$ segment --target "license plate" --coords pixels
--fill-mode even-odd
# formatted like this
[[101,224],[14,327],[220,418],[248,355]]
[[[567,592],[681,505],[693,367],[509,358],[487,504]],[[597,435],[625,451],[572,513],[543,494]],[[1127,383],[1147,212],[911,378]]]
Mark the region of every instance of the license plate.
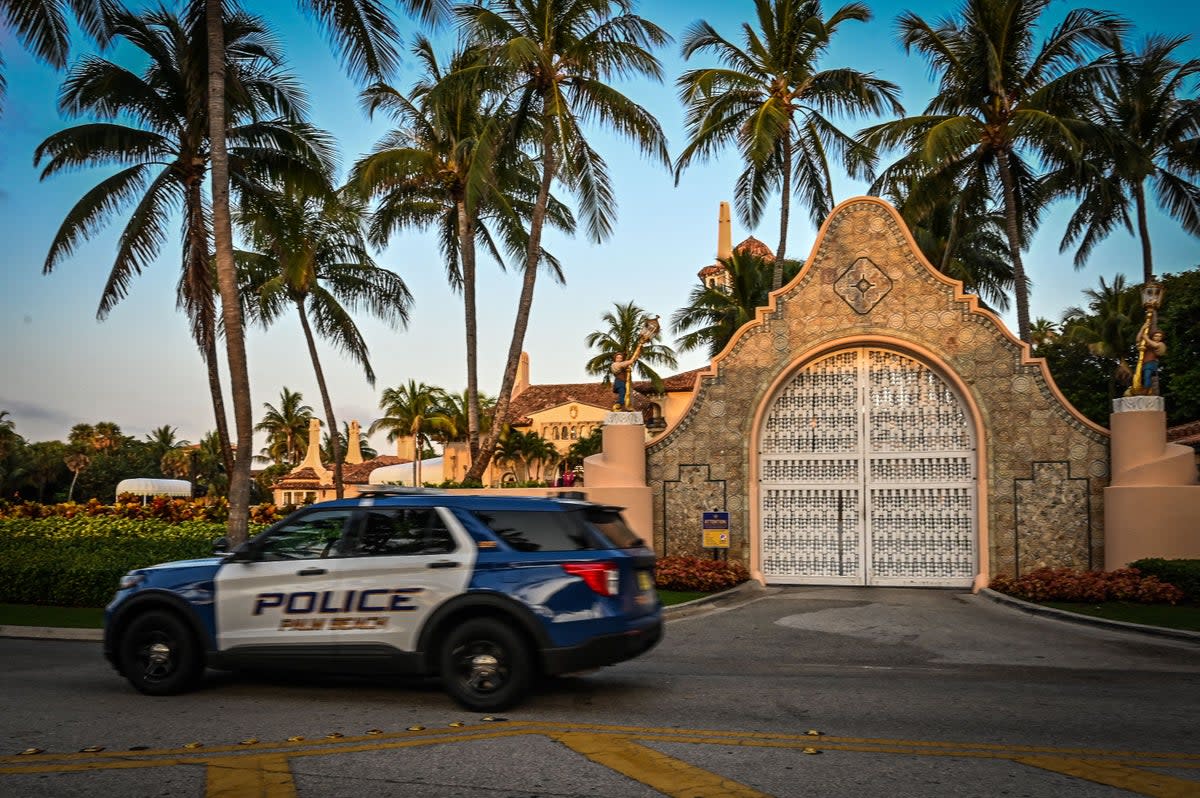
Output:
[[639,589],[643,591],[650,591],[653,587],[653,582],[649,573],[641,570],[637,575]]

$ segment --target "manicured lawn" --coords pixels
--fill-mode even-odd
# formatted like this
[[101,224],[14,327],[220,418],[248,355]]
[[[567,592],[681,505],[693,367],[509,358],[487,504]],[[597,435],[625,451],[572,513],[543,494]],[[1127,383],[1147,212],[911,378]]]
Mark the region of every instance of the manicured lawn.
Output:
[[697,591],[676,591],[659,589],[658,592],[661,603],[666,606],[683,603],[709,595],[709,593]]
[[101,628],[103,624],[103,608],[81,608],[53,607],[33,605],[0,604],[0,625],[40,626],[60,628]]
[[1200,606],[1190,605],[1160,605],[1119,602],[1107,602],[1100,604],[1057,602],[1040,602],[1045,606],[1101,618],[1132,623],[1191,631],[1200,631]]

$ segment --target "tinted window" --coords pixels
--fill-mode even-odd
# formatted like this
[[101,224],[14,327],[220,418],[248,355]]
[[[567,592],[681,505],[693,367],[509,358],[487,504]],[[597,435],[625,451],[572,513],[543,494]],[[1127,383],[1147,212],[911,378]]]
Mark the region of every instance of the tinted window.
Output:
[[341,538],[345,523],[350,514],[348,510],[325,510],[308,513],[274,530],[256,545],[265,560],[303,559],[319,558],[335,554],[334,545]]
[[573,512],[502,511],[476,511],[474,515],[510,546],[521,551],[573,551],[606,548],[589,529],[581,514]]
[[619,512],[597,508],[589,508],[586,513],[588,519],[615,548],[638,548],[645,547],[646,543],[631,529],[627,526]]
[[435,508],[392,508],[374,507],[364,512],[355,533],[349,536],[345,543],[345,553],[351,556],[393,556],[438,554],[452,552],[455,547],[451,536]]

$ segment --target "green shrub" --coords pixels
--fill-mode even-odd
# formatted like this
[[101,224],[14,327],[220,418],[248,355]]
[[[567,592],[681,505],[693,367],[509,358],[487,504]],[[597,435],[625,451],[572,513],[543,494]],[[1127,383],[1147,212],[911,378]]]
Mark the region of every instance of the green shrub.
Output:
[[679,591],[690,591],[713,592],[731,588],[749,579],[749,573],[741,563],[721,560],[704,559],[693,556],[660,557],[655,565],[656,584],[658,588]]
[[1144,575],[1134,568],[1120,569],[1109,572],[1083,571],[1067,568],[1042,568],[1016,578],[1000,574],[991,580],[989,587],[996,591],[1034,602],[1052,601],[1073,602],[1097,602],[1114,601],[1175,604],[1183,598],[1183,591],[1150,575]]
[[[116,516],[53,515],[47,517],[0,518],[0,603],[13,603],[92,607],[104,605],[111,599],[120,577],[127,571],[163,562],[209,556],[212,551],[212,541],[225,533],[224,525],[213,521],[191,520],[173,524],[161,519],[135,519]],[[252,535],[262,528],[251,526]]]
[[1131,563],[1130,567],[1135,568],[1144,574],[1157,577],[1161,581],[1175,586],[1183,592],[1185,601],[1200,604],[1200,559],[1179,559],[1169,560],[1161,558],[1148,558]]

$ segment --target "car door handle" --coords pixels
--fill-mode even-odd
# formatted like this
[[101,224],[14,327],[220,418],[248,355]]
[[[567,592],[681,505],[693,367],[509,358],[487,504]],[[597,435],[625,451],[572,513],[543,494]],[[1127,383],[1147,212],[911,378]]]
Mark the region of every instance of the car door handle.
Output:
[[297,575],[302,576],[308,576],[323,575],[327,573],[327,569],[313,567],[303,569],[297,572]]
[[453,568],[458,567],[460,563],[453,561],[437,561],[426,564],[428,568]]

